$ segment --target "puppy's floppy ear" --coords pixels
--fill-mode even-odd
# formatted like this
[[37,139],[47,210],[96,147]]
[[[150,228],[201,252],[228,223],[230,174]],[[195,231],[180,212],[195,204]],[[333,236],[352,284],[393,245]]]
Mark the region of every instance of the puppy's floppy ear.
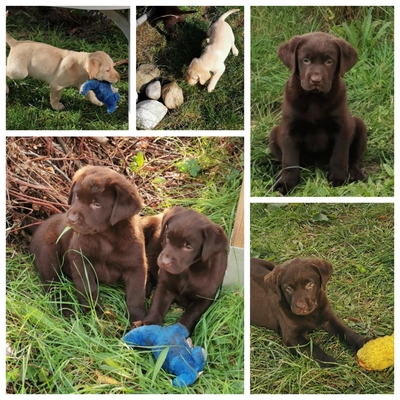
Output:
[[197,80],[199,81],[201,85],[203,85],[211,78],[211,74],[210,71],[206,70],[201,64],[201,62],[198,58],[194,58],[189,66],[188,71],[188,73],[191,79]]
[[162,238],[164,235],[165,228],[166,228],[171,218],[175,215],[184,210],[184,208],[182,207],[176,206],[178,207],[173,207],[165,210],[162,217],[161,224],[161,230],[160,237]]
[[74,187],[76,182],[73,182],[73,183],[70,189],[68,200],[68,205],[71,205],[73,196],[73,189]]
[[280,280],[283,270],[281,266],[275,266],[275,268],[269,273],[264,277],[264,282],[267,288],[271,290],[278,295],[280,301],[281,297],[280,282]]
[[114,183],[112,186],[115,192],[116,197],[112,212],[110,218],[110,224],[114,225],[118,222],[129,218],[134,215],[138,213],[142,210],[143,201],[138,192],[135,186],[126,181],[119,181]]
[[90,54],[86,63],[86,68],[85,68],[89,76],[89,79],[94,79],[100,71],[101,61],[92,54],[91,55]]
[[205,84],[211,77],[211,73],[208,71],[202,70],[202,71],[198,73],[198,75],[199,81],[201,85],[205,85]]
[[294,36],[287,42],[278,47],[278,55],[280,59],[293,73],[297,73],[297,49],[299,45],[303,39],[301,36]]
[[91,166],[85,166],[87,167],[83,167],[76,171],[72,179],[72,183],[69,194],[68,201],[68,205],[70,205],[72,204],[73,196],[73,190],[76,184],[77,180],[81,179],[86,173],[86,171],[90,170]]
[[348,43],[344,40],[336,37],[335,41],[339,49],[340,56],[339,69],[339,74],[343,77],[345,73],[353,67],[356,63],[358,59],[358,54],[355,48]]
[[223,229],[218,225],[213,223],[205,227],[203,231],[204,238],[204,242],[201,257],[202,261],[206,261],[210,258],[215,254],[219,252],[223,251],[227,249],[229,243],[228,238]]
[[315,268],[316,268],[320,275],[321,279],[321,284],[324,290],[326,289],[326,285],[332,274],[332,270],[333,270],[332,264],[327,261],[317,258],[316,258],[311,261],[311,266]]

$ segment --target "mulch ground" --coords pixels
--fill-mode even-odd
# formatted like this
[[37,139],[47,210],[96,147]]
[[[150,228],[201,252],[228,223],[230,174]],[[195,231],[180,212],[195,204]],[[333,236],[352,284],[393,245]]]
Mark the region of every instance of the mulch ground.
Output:
[[[32,219],[43,220],[55,213],[64,212],[68,209],[68,199],[71,180],[76,170],[87,164],[107,166],[126,176],[137,186],[146,206],[159,213],[164,207],[159,185],[168,188],[169,195],[174,196],[174,189],[179,196],[195,197],[201,181],[188,183],[187,174],[180,173],[175,166],[175,160],[183,160],[182,147],[193,142],[193,138],[184,138],[176,139],[148,137],[83,137],[8,137],[6,143],[6,235],[8,244],[20,239],[21,227]],[[144,155],[145,163],[138,168],[132,168],[131,164],[139,152]],[[162,177],[162,183],[155,184],[157,177]]]

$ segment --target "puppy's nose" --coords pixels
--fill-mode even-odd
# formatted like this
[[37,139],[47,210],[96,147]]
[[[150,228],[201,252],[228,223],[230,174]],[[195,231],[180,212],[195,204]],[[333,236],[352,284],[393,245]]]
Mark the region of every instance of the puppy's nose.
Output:
[[163,267],[167,267],[171,266],[172,262],[171,258],[167,256],[161,256],[160,259],[160,263],[161,263]]
[[310,80],[312,84],[320,84],[322,81],[322,79],[320,75],[319,74],[315,74],[311,76]]
[[299,309],[303,310],[307,308],[307,303],[304,299],[300,299],[296,301],[296,307]]
[[71,222],[72,224],[77,222],[80,218],[78,213],[70,213],[72,212],[68,213],[67,217],[70,223]]

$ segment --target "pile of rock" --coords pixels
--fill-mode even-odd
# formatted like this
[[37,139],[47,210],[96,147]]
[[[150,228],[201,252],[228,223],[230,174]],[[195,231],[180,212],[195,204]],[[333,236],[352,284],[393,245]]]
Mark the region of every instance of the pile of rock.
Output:
[[[139,129],[154,129],[165,116],[169,109],[177,109],[183,102],[183,92],[176,82],[167,83],[163,84],[161,77],[161,71],[155,66],[151,64],[141,64],[136,71],[136,127]],[[139,96],[145,99],[139,102]]]

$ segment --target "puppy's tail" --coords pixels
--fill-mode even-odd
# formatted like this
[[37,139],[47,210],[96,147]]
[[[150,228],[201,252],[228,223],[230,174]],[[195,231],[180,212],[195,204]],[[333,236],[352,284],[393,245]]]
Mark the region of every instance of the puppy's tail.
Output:
[[[6,43],[11,47],[18,41],[14,39],[13,39],[9,33],[7,31],[6,33]],[[8,11],[6,11],[6,19],[8,16]]]
[[12,47],[19,41],[15,39],[11,37],[11,36],[7,31],[6,33],[6,43],[11,47]]
[[[11,37],[11,36],[7,31],[6,33],[6,43],[11,47],[17,43],[18,41]],[[6,11],[6,19],[8,16],[8,11]]]
[[217,20],[220,21],[224,21],[229,15],[233,13],[238,12],[241,10],[239,9],[234,9],[227,11],[227,12],[220,16],[221,17]]

